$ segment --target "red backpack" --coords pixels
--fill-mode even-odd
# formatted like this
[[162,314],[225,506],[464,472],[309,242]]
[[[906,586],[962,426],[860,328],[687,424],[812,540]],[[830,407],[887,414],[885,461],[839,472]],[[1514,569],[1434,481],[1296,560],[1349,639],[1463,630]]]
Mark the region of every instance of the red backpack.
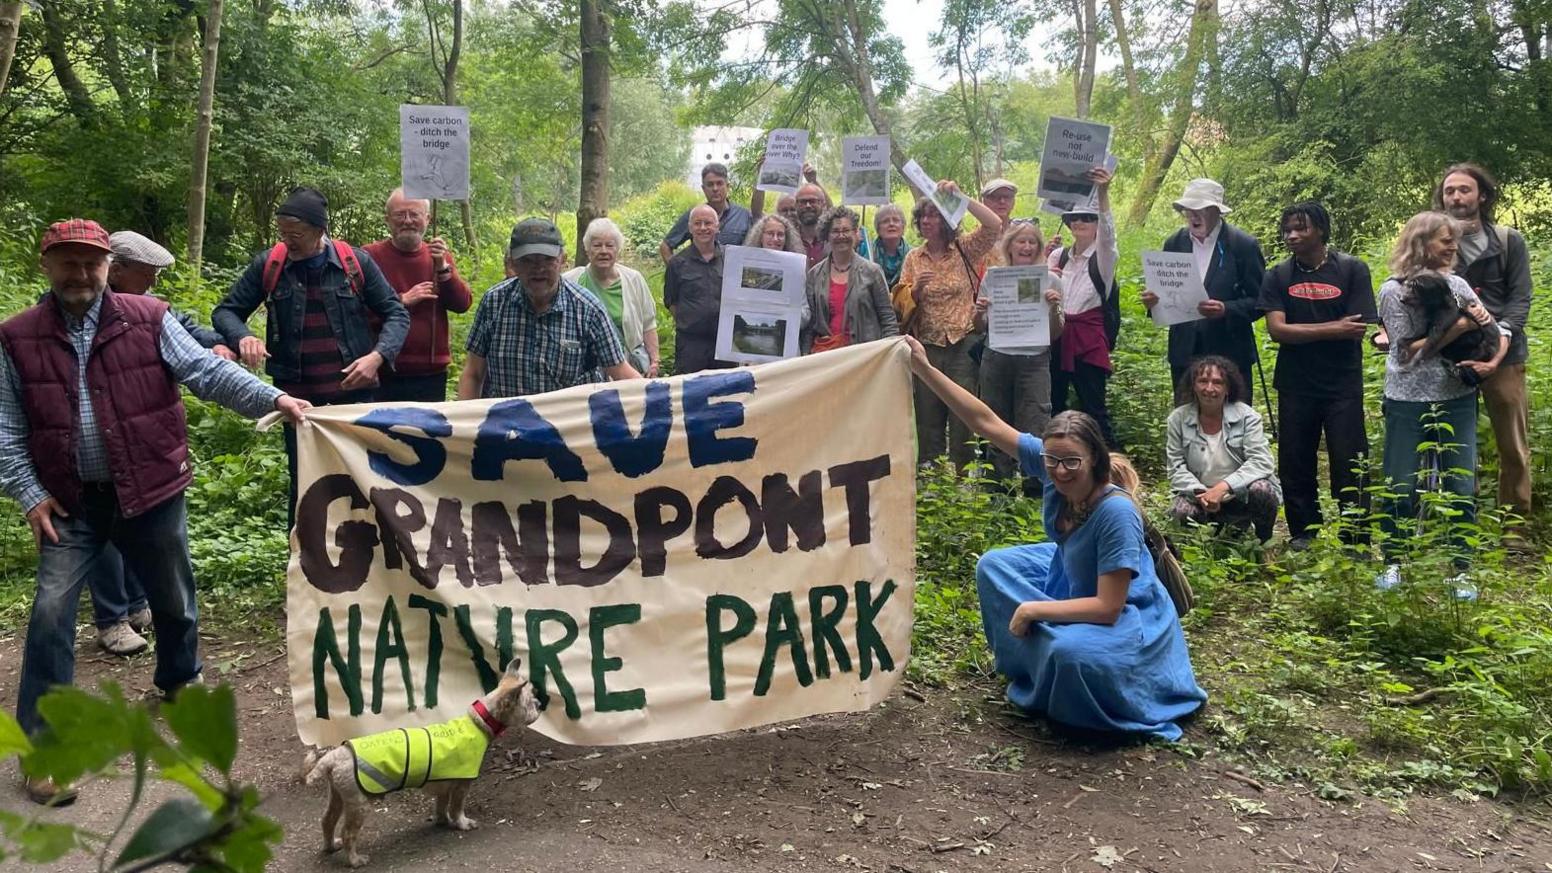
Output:
[[[331,241],[344,267],[353,293],[359,296],[364,286],[364,275],[354,249],[349,243],[336,239]],[[284,243],[278,243],[269,251],[263,271],[262,287],[266,298],[274,292],[287,261],[287,249]]]

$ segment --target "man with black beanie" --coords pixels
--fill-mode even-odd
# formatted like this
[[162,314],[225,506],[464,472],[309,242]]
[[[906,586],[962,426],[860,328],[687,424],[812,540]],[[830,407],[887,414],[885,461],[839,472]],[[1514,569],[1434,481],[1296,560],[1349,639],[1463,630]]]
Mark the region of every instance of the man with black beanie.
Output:
[[[255,369],[261,362],[280,390],[320,405],[372,401],[380,369],[394,360],[407,335],[410,316],[367,252],[327,236],[328,214],[326,197],[315,188],[297,187],[274,213],[280,244],[256,256],[212,316],[212,322],[246,365]],[[296,484],[296,444],[294,430],[288,425],[284,434],[291,476],[290,510],[294,509]],[[266,338],[262,341],[247,328],[247,320],[261,304],[266,308]],[[381,319],[381,330],[374,338],[369,311]]]

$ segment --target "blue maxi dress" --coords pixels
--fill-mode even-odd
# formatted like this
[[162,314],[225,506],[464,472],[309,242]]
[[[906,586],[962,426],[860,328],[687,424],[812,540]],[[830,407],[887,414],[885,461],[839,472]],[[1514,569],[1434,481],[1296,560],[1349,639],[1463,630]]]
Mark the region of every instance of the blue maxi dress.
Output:
[[[1019,457],[1024,473],[1043,482],[1043,524],[1049,542],[993,550],[980,557],[977,578],[985,634],[994,654],[996,669],[1008,679],[1007,698],[1017,706],[1069,726],[1100,731],[1152,735],[1172,742],[1182,736],[1177,721],[1198,709],[1207,697],[1195,680],[1179,619],[1145,544],[1141,519],[1130,499],[1103,499],[1083,525],[1062,535],[1055,523],[1064,500],[1048,477],[1040,458],[1042,440],[1024,433],[1019,441]],[[1008,626],[1014,612],[1022,602],[1062,600],[1095,596],[1100,575],[1125,568],[1132,576],[1124,609],[1114,624],[1035,622],[1026,637],[1013,636]]]

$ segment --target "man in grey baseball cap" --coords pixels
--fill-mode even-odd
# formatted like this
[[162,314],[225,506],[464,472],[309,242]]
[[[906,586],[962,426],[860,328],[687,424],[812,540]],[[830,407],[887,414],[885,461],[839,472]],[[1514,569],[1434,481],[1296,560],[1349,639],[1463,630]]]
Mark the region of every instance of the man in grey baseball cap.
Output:
[[468,355],[458,386],[458,400],[530,395],[610,379],[640,378],[640,374],[626,361],[625,351],[606,309],[596,297],[560,275],[565,259],[564,240],[558,228],[546,218],[527,218],[517,224],[512,233],[506,258],[514,276],[494,286],[481,298],[467,342]]

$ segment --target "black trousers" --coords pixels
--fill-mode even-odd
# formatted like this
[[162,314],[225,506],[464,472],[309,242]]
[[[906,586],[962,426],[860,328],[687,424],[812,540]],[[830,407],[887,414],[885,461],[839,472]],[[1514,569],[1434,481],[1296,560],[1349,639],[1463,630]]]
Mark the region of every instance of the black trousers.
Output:
[[1355,470],[1354,464],[1369,451],[1362,394],[1336,398],[1320,398],[1280,392],[1278,396],[1280,438],[1278,446],[1279,475],[1284,491],[1285,514],[1291,538],[1307,535],[1323,523],[1318,500],[1318,453],[1322,432],[1325,436],[1329,464],[1331,493],[1341,505],[1368,508],[1369,502],[1362,478]]
[[[1061,369],[1059,347],[1053,345],[1051,371],[1051,407],[1053,416],[1069,409],[1076,409],[1093,417],[1099,426],[1107,447],[1114,451],[1123,451],[1113,432],[1107,405],[1107,387],[1110,373],[1102,368],[1080,361],[1076,362],[1074,371],[1069,373]],[[1070,389],[1077,391],[1077,404],[1071,405],[1068,401]]]
[[447,400],[447,374],[445,370],[437,373],[407,376],[395,374],[383,374],[373,402],[443,402]]

